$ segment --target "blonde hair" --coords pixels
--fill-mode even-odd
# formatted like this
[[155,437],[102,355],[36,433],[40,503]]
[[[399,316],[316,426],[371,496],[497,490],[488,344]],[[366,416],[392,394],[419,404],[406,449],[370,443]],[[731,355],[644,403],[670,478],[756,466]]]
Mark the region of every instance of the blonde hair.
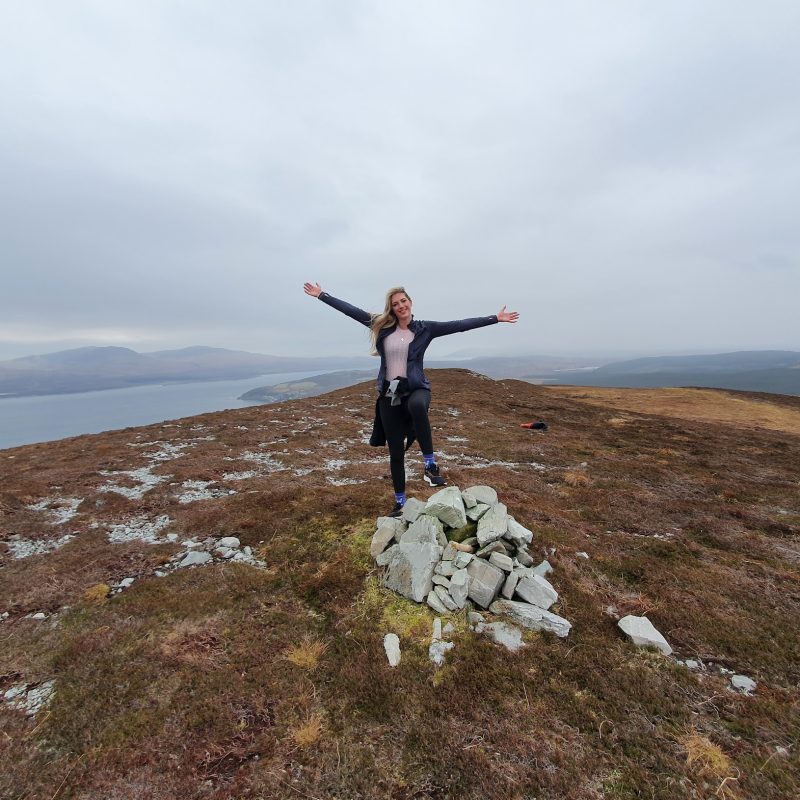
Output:
[[386,294],[384,309],[382,313],[372,315],[372,319],[370,325],[370,339],[372,350],[372,355],[378,355],[376,344],[380,331],[392,327],[397,324],[397,319],[392,309],[391,301],[394,294],[403,293],[411,302],[411,298],[403,286],[390,288]]

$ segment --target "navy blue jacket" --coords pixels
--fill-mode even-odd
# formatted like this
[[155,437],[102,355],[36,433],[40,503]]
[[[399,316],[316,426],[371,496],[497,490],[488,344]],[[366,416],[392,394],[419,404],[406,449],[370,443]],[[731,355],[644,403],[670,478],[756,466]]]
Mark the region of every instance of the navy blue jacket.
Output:
[[[425,351],[434,338],[487,326],[499,322],[496,315],[443,322],[412,319],[408,326],[415,336],[409,346],[407,368],[408,387],[410,391],[421,388],[430,389],[430,384],[423,371],[423,359]],[[321,301],[364,325],[369,328],[373,315],[323,291],[318,297]],[[384,339],[396,330],[397,325],[380,330],[375,346],[381,358],[381,362],[377,380],[377,391],[381,394],[386,376],[386,362],[384,348]]]

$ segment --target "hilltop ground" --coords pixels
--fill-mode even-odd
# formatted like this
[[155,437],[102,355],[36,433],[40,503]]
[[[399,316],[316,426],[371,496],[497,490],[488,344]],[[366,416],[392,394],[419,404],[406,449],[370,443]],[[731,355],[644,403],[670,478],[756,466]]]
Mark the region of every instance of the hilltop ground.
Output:
[[[0,694],[13,686],[55,685],[53,699],[32,717],[0,702],[0,795],[18,800],[165,798],[788,798],[800,796],[800,399],[712,391],[555,389],[443,369],[432,373],[434,398],[431,416],[442,466],[452,484],[492,484],[515,517],[535,533],[533,548],[550,560],[560,600],[555,610],[574,624],[568,639],[529,633],[526,648],[514,655],[468,631],[461,615],[446,665],[436,671],[426,656],[433,613],[382,590],[367,550],[375,521],[392,503],[386,455],[363,444],[374,410],[371,382],[301,401],[209,414],[180,421],[1,451],[0,536],[5,542],[0,579]],[[265,565],[214,563],[159,576],[187,538],[237,536]],[[633,648],[620,634],[610,606],[619,614],[647,614],[682,659],[701,660],[705,668],[690,671],[675,658]],[[759,683],[753,697],[731,691],[723,668],[746,674]],[[390,630],[399,634],[404,657],[390,670],[381,641]],[[409,495],[427,498],[415,459]],[[547,433],[519,429],[520,422],[547,420]],[[132,586],[109,597],[107,588],[133,577]]]

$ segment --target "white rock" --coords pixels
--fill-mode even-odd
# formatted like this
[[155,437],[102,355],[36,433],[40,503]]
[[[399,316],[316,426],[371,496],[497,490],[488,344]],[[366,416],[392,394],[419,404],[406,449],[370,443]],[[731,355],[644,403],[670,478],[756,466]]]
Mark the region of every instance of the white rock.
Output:
[[394,539],[395,535],[395,530],[394,526],[380,526],[372,537],[370,548],[370,555],[374,560],[381,554]]
[[135,578],[129,577],[124,579],[119,583],[119,587],[124,589],[129,587],[135,582]]
[[482,625],[479,632],[490,637],[493,642],[504,647],[514,653],[526,645],[522,639],[522,631],[517,627],[501,621],[491,623]]
[[437,640],[442,638],[442,628],[441,619],[437,617],[433,622],[432,639]]
[[240,547],[240,540],[236,537],[230,536],[232,537],[224,537],[220,539],[217,543],[219,547],[236,549]]
[[463,608],[466,603],[468,596],[470,579],[468,571],[464,568],[456,571],[451,578],[448,589],[450,596],[455,604],[459,609]]
[[16,700],[27,692],[27,684],[17,684],[8,689],[4,694],[4,700],[7,702],[11,702]]
[[553,586],[544,578],[538,575],[533,575],[524,577],[518,582],[515,591],[517,595],[527,602],[547,610],[558,600],[558,595]]
[[474,497],[478,503],[483,503],[491,506],[498,502],[497,492],[492,487],[484,485],[478,485],[465,489],[466,492]]
[[501,599],[492,603],[489,610],[497,614],[504,614],[524,627],[534,630],[550,631],[561,638],[565,638],[571,629],[571,624],[565,619],[541,608],[527,603]]
[[446,652],[453,648],[454,644],[451,642],[438,640],[431,643],[429,647],[429,659],[437,666],[441,666],[444,662]]
[[31,615],[32,620],[33,619],[40,620],[46,619],[47,615],[43,612],[38,612]]
[[393,633],[385,634],[384,641],[384,647],[390,667],[395,667],[400,663],[401,655],[399,637]]
[[426,514],[419,516],[415,522],[404,532],[400,538],[400,544],[423,543],[439,545],[443,548],[447,546],[448,543],[443,530],[442,523],[436,518]]
[[464,505],[466,509],[472,508],[477,505],[477,500],[474,495],[473,495],[467,491],[463,491],[461,494]]
[[504,582],[505,577],[503,571],[483,559],[474,559],[466,568],[470,578],[468,596],[477,604],[485,608],[489,606]]
[[478,522],[477,536],[480,546],[483,547],[501,538],[507,532],[508,520],[507,509],[505,505],[501,503],[496,503],[482,516]]
[[399,545],[393,545],[376,557],[376,562],[378,566],[386,566],[394,557],[399,550]]
[[629,614],[618,622],[618,627],[626,634],[633,644],[639,647],[651,646],[656,648],[666,655],[672,654],[672,649],[664,637],[652,624],[646,616],[637,617]]
[[411,528],[405,534],[388,564],[384,578],[384,586],[416,602],[423,602],[432,588],[432,578],[442,550],[438,545],[429,542],[406,541],[406,537],[411,532]]
[[407,526],[402,519],[390,517],[378,517],[376,525],[376,531],[382,528],[391,528],[394,532],[394,537],[395,541],[399,542],[400,538],[407,528]]
[[192,551],[187,554],[178,565],[181,568],[204,564],[213,560],[210,553],[206,552],[202,552]]
[[450,615],[448,610],[441,601],[436,593],[432,589],[426,599],[427,604],[436,612],[443,615]]
[[506,599],[512,599],[518,582],[519,582],[520,578],[516,571],[512,571],[507,577],[501,590],[501,595]]
[[583,551],[579,551],[577,552],[576,553],[576,557],[587,560],[589,559],[589,554]]
[[435,585],[433,590],[447,609],[452,612],[458,609],[458,607],[449,594],[448,590],[444,586]]
[[444,587],[447,589],[450,585],[450,580],[449,578],[435,572],[432,579],[434,585],[439,585]]
[[401,519],[408,523],[413,523],[423,511],[425,507],[426,503],[415,498],[409,498],[404,505]]
[[757,687],[757,682],[746,676],[740,674],[736,674],[730,677],[731,686],[736,690],[746,695],[752,695]]
[[445,548],[442,557],[442,561],[453,561],[456,557],[459,552],[453,545],[450,541]]
[[532,541],[533,537],[533,533],[518,522],[510,515],[508,523],[508,529],[506,533],[506,537],[519,547],[529,545]]
[[458,552],[453,562],[456,569],[462,569],[466,567],[472,560],[474,558],[473,554],[464,552]]
[[455,565],[454,561],[442,561],[435,567],[435,574],[437,574],[445,577],[449,577],[453,575],[455,571]]
[[545,560],[536,566],[532,568],[534,574],[538,575],[543,577],[553,572],[553,568],[549,561]]
[[488,561],[492,564],[496,566],[505,572],[510,573],[513,568],[513,561],[509,556],[496,552],[490,554]]
[[481,613],[477,612],[469,612],[467,616],[470,626],[475,626],[484,623],[485,619]]
[[444,626],[443,631],[445,635],[449,635],[455,632],[455,628],[451,622],[449,622]]
[[483,503],[477,503],[477,504],[466,509],[466,515],[469,521],[478,521],[491,507],[490,505]]
[[429,498],[424,511],[426,515],[434,516],[450,527],[455,528],[460,528],[467,524],[467,520],[464,506],[460,490],[454,486],[450,486],[438,491]]

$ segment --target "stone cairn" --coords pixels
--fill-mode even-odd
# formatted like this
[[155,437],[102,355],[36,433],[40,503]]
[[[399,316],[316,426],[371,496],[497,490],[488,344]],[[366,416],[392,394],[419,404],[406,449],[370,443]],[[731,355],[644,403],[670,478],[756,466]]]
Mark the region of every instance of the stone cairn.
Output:
[[[550,631],[563,638],[569,634],[571,623],[548,610],[558,599],[558,594],[545,576],[553,571],[546,559],[536,566],[528,550],[534,535],[510,515],[492,487],[478,485],[462,491],[453,485],[436,492],[426,503],[411,497],[407,502],[400,518],[382,517],[377,520],[377,529],[372,539],[370,553],[378,565],[384,567],[383,585],[403,596],[420,603],[426,602],[438,614],[447,615],[471,605],[511,619],[527,629]],[[469,617],[472,627],[513,650],[522,645],[520,632],[501,622],[486,624],[481,614],[472,612]]]

